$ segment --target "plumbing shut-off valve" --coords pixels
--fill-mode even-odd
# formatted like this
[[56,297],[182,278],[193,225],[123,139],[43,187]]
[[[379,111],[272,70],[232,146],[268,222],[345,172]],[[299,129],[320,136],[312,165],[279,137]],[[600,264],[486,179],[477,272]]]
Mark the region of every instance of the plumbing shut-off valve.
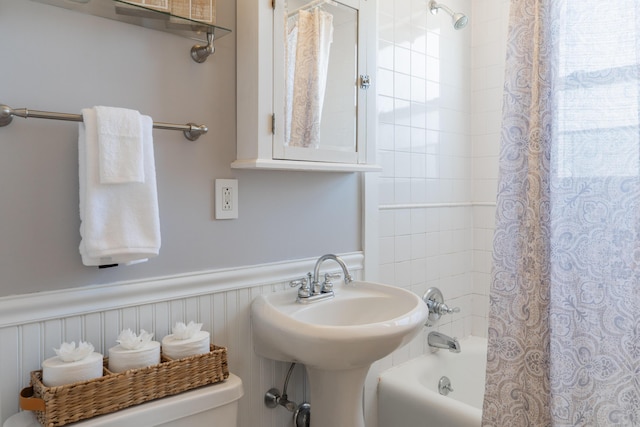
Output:
[[288,371],[283,388],[282,395],[277,388],[271,388],[265,393],[264,400],[265,406],[271,409],[277,408],[279,406],[285,407],[289,412],[293,412],[294,427],[310,427],[310,405],[308,402],[304,402],[299,405],[292,401],[288,400],[287,392],[287,388],[291,373],[296,363],[292,363]]

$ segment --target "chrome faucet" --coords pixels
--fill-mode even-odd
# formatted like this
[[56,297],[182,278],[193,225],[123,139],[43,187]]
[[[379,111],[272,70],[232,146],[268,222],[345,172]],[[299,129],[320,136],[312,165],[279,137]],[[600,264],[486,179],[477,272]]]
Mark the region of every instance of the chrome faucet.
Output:
[[315,265],[313,275],[309,272],[305,278],[295,280],[290,282],[291,287],[300,286],[298,293],[297,302],[304,303],[309,303],[332,298],[334,296],[332,279],[340,278],[340,274],[335,274],[325,273],[324,278],[324,282],[320,283],[319,278],[319,272],[321,264],[327,260],[333,260],[337,262],[343,271],[345,285],[353,281],[353,280],[344,261],[338,256],[331,254],[326,254],[319,258]]
[[457,353],[461,352],[461,347],[459,342],[456,337],[452,338],[446,335],[436,331],[431,331],[428,336],[428,345],[431,347],[438,348],[447,349],[452,352]]
[[346,265],[342,259],[338,256],[331,254],[326,254],[319,258],[315,265],[314,270],[312,285],[315,293],[317,288],[320,292],[328,286],[331,291],[332,285],[328,278],[335,278],[335,276],[325,275],[325,281],[321,287],[318,276],[321,264],[327,260],[333,260],[337,262],[343,271],[345,285],[353,281],[352,277],[349,272]]

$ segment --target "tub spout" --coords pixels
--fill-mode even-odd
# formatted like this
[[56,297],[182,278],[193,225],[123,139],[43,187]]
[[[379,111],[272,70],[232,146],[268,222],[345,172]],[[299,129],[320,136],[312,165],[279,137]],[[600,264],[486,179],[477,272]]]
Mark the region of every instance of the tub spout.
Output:
[[436,331],[434,331],[429,333],[428,338],[428,345],[431,347],[438,348],[447,349],[452,352],[457,353],[461,352],[461,347],[459,342],[456,337],[452,338],[446,335]]

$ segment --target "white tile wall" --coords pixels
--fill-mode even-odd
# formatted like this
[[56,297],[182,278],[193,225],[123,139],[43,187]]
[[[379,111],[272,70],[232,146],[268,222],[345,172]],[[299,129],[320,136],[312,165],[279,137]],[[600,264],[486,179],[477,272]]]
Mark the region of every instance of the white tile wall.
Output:
[[468,334],[485,336],[491,264],[491,252],[495,211],[504,66],[509,0],[445,0],[446,5],[467,15],[470,19],[468,27],[456,32],[445,14],[430,15],[426,0],[379,0],[379,78],[384,80],[378,99],[379,130],[378,137],[378,155],[383,168],[379,189],[380,280],[422,293],[430,286],[440,286],[448,303],[462,308],[461,313],[442,319],[439,328],[460,336]]
[[[440,286],[448,303],[462,308],[463,312],[443,319],[440,328],[460,336],[472,333],[470,313],[473,275],[473,233],[470,159],[472,154],[470,136],[470,48],[471,28],[455,32],[447,16],[429,14],[426,1],[410,0],[380,0],[379,59],[379,80],[389,75],[394,77],[393,87],[386,83],[379,93],[379,118],[378,153],[383,169],[380,185],[380,260],[379,279],[411,290],[421,295],[431,286]],[[470,0],[456,0],[447,4],[452,8],[472,15]]]

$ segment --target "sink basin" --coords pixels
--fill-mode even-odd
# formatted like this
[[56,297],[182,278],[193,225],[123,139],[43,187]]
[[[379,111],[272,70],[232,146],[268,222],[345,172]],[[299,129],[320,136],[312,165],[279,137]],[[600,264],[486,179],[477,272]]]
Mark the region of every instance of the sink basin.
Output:
[[259,296],[252,302],[252,315],[254,347],[257,354],[271,359],[289,362],[299,362],[311,367],[327,369],[345,369],[367,365],[386,356],[412,339],[422,328],[428,315],[428,308],[418,296],[404,289],[376,283],[355,281],[338,289],[334,298],[310,304],[301,304],[296,301],[295,291]]
[[362,390],[367,373],[372,363],[388,355],[411,340],[421,331],[428,316],[428,308],[419,296],[402,288],[371,282],[354,281],[349,284],[337,287],[333,298],[309,304],[296,303],[296,291],[261,295],[255,298],[251,307],[253,341],[255,352],[261,356],[285,362],[298,362],[305,365],[309,376],[313,427],[365,427],[362,412]]

